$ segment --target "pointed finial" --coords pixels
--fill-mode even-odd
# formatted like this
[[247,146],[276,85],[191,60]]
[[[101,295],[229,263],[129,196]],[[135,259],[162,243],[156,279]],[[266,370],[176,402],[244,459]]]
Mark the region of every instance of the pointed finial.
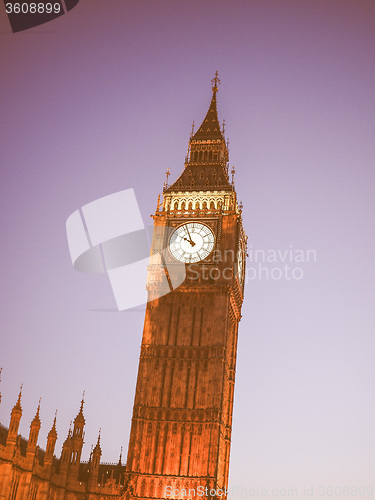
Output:
[[55,412],[54,420],[51,428],[48,434],[48,438],[54,437],[57,438],[56,422],[57,416],[57,409]]
[[232,185],[234,185],[235,169],[235,167],[233,166],[231,171],[232,177]]
[[166,171],[166,181],[165,179],[163,190],[168,188],[169,187],[168,182],[168,180],[170,173],[169,167]]
[[101,429],[100,427],[99,432],[97,442],[95,447],[93,451],[95,452],[99,452],[101,453],[100,441],[101,437]]
[[35,416],[31,424],[34,425],[32,424],[40,425],[40,411],[41,399],[40,397],[39,401]]
[[195,126],[195,122],[193,120],[192,127],[190,137],[191,138],[193,137],[194,133]]
[[215,77],[211,80],[212,86],[212,90],[215,94],[218,90],[218,84],[220,84],[220,81],[218,77],[218,71],[215,72]]
[[239,206],[240,211],[244,210],[243,209],[243,203],[241,200]]
[[21,404],[22,392],[23,386],[23,382],[20,387],[20,389],[17,401],[15,407],[14,405],[14,409],[22,410]]
[[84,397],[85,399],[85,391],[83,391],[83,395],[82,396],[80,408],[79,413],[82,414],[83,412],[83,408],[85,400]]
[[121,447],[119,459],[118,465],[122,465],[122,459],[123,447]]
[[160,207],[160,193],[158,196],[157,205],[156,212],[158,212]]
[[224,137],[225,134],[225,118],[223,121],[222,128],[222,133]]
[[35,415],[39,417],[41,403],[41,399],[42,399],[40,396],[37,409],[37,414]]

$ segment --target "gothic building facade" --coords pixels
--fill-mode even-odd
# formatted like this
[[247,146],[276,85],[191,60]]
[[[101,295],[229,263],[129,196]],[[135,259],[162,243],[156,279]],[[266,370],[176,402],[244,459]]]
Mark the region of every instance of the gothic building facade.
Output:
[[85,419],[83,413],[83,399],[78,413],[74,420],[73,429],[70,429],[62,447],[61,455],[59,459],[54,456],[55,446],[57,440],[56,415],[48,435],[45,451],[38,447],[38,437],[41,424],[39,412],[40,404],[31,423],[29,436],[27,440],[18,434],[19,425],[22,416],[21,391],[11,413],[9,428],[0,425],[0,500],[108,500],[120,498],[123,490],[125,467],[121,462],[121,454],[118,464],[101,464],[100,433],[96,445],[92,451],[88,462],[81,461],[81,455],[84,442],[84,431]]
[[[163,204],[158,206],[154,218],[154,228],[147,287],[149,296],[145,319],[127,462],[126,497],[146,500],[153,499],[195,497],[203,490],[224,498],[228,480],[238,328],[244,292],[244,266],[246,251],[246,237],[242,224],[242,206],[238,203],[234,183],[234,171],[230,181],[228,148],[217,115],[218,74],[212,81],[212,99],[204,121],[190,139],[183,172],[172,185],[164,184]],[[181,284],[181,264],[183,264],[184,280]],[[171,290],[165,295],[166,284]]]
[[29,438],[25,439],[17,434],[22,413],[21,392],[11,414],[9,429],[0,425],[0,500],[110,500],[115,498],[144,500],[194,497],[204,489],[206,497],[225,498],[228,481],[238,330],[244,293],[245,260],[247,239],[242,224],[242,206],[238,203],[234,183],[234,168],[230,179],[228,145],[218,119],[217,106],[218,79],[217,74],[212,81],[212,97],[208,111],[200,127],[191,134],[183,171],[174,183],[164,185],[162,202],[157,204],[147,284],[148,295],[127,459],[126,465],[119,464],[101,464],[100,435],[88,462],[81,462],[84,433],[83,399],[73,427],[64,442],[60,458],[53,456],[57,439],[56,418],[48,435],[45,452],[37,446],[40,425],[39,406],[31,424]]

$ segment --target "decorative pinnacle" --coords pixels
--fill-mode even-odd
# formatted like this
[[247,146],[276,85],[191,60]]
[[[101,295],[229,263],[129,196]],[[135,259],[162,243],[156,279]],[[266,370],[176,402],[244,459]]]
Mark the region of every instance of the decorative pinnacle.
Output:
[[15,406],[14,409],[21,410],[22,410],[21,403],[22,392],[23,386],[23,382],[20,387],[20,389],[17,401]]
[[225,134],[225,118],[223,121],[222,128],[222,133],[224,137]]
[[34,418],[32,422],[32,424],[39,424],[40,426],[40,411],[41,399],[40,397],[36,413]]
[[40,410],[41,400],[42,399],[40,396],[37,409],[37,416],[39,417]]
[[100,454],[101,452],[100,444],[101,434],[101,429],[100,427],[99,432],[97,442],[95,447],[93,451],[97,453],[99,451]]
[[195,121],[193,121],[192,126],[190,137],[191,138],[193,137],[195,128]]
[[166,180],[164,181],[163,190],[168,188],[169,187],[168,180],[170,173],[170,172],[169,168],[168,168],[165,173],[166,173]]
[[160,206],[160,194],[158,195],[157,206],[156,210],[158,213]]
[[215,77],[211,80],[212,86],[212,90],[215,94],[218,90],[218,84],[220,84],[220,81],[218,77],[218,71],[215,72]]
[[235,167],[233,166],[231,171],[232,177],[232,185],[234,185],[235,169]]
[[51,437],[57,438],[56,422],[57,414],[57,410],[56,410],[54,419],[53,424],[48,434],[48,438],[53,438]]

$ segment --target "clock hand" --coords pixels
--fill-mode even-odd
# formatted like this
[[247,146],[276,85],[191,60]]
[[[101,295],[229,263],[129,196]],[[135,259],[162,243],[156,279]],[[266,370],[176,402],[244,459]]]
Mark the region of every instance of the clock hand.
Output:
[[190,233],[188,229],[188,227],[186,224],[186,229],[190,240],[190,244],[193,246],[195,246],[195,243],[192,239]]
[[184,240],[189,242],[191,245],[191,246],[195,246],[195,244],[190,238],[190,240],[187,238],[183,237]]

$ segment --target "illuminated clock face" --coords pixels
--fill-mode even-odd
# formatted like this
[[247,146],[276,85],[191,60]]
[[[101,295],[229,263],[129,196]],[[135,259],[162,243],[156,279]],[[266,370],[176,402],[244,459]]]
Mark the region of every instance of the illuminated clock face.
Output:
[[174,258],[182,262],[191,263],[199,262],[207,257],[211,252],[214,246],[214,234],[208,226],[197,222],[190,222],[180,226],[172,233],[169,244],[171,252]]

